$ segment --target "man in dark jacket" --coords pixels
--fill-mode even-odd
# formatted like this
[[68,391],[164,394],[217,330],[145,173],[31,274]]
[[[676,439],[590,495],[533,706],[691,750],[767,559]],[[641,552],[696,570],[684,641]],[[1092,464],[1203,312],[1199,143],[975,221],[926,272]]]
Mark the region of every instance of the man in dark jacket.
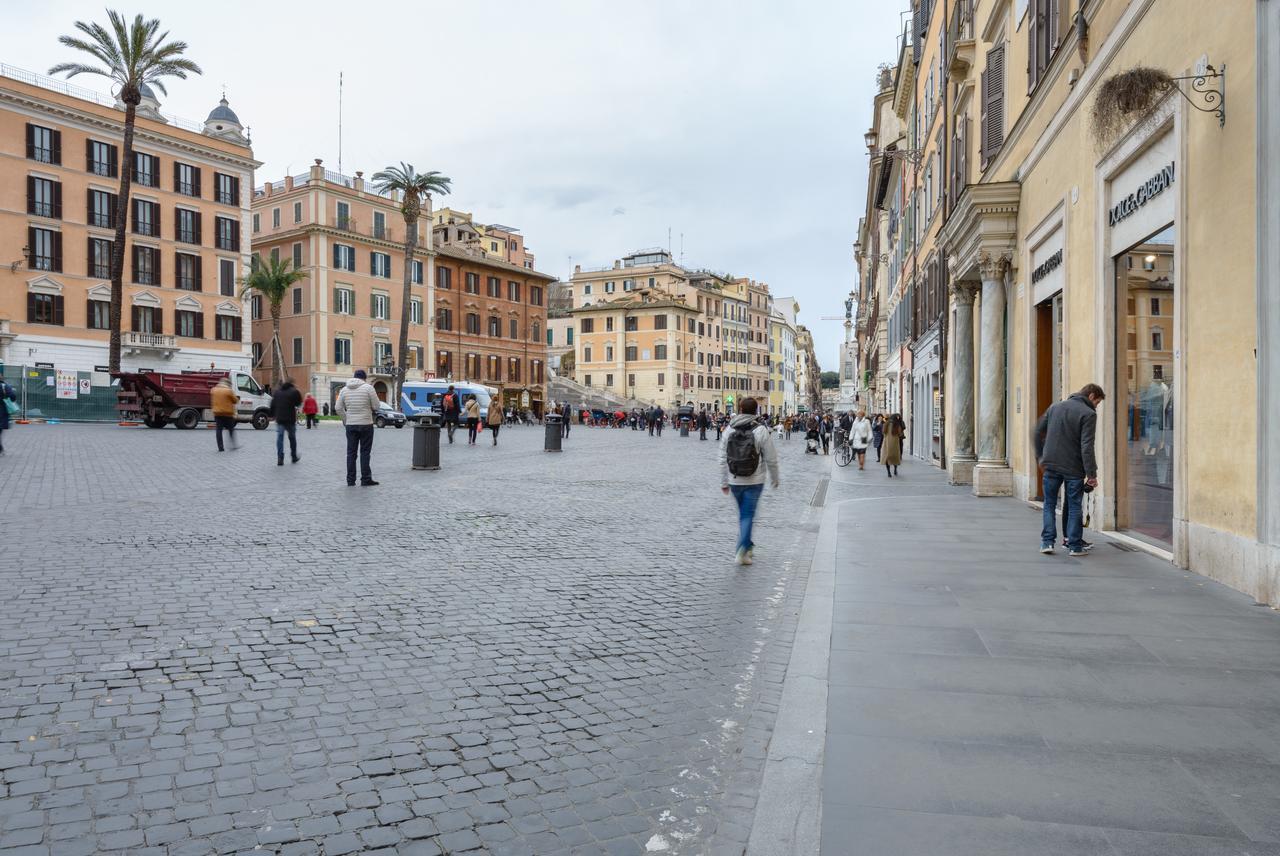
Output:
[[272,415],[276,423],[277,433],[276,441],[278,465],[282,466],[284,462],[284,437],[288,437],[291,459],[293,463],[299,462],[300,458],[297,453],[296,430],[298,408],[302,406],[302,394],[287,377],[272,396],[271,401]]
[[1036,426],[1035,437],[1037,457],[1044,472],[1043,481],[1044,503],[1040,553],[1052,554],[1057,535],[1055,514],[1059,491],[1065,487],[1066,523],[1064,527],[1070,556],[1087,556],[1083,534],[1082,495],[1097,486],[1097,470],[1094,448],[1096,409],[1106,397],[1103,389],[1096,384],[1088,384],[1077,393],[1047,409]]
[[454,434],[460,420],[461,408],[460,397],[454,386],[450,385],[441,400],[441,414],[446,430],[448,443],[452,444],[454,440]]

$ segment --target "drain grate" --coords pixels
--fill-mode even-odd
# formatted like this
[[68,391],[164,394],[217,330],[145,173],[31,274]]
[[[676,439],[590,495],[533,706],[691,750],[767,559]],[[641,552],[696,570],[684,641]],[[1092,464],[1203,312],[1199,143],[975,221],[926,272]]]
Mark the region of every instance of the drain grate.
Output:
[[830,481],[830,475],[825,475],[820,480],[811,501],[811,507],[820,508],[824,506],[827,493]]

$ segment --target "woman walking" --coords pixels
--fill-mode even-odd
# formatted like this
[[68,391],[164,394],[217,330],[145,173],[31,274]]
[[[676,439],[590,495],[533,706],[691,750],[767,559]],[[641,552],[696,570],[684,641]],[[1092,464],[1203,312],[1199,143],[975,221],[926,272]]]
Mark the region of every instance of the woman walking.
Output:
[[884,415],[877,413],[873,418],[871,424],[873,443],[877,456],[877,462],[881,462],[881,450],[884,439]]
[[859,463],[859,470],[865,470],[866,452],[873,438],[873,431],[871,422],[867,419],[865,410],[859,410],[856,418],[852,423],[849,430],[849,441],[854,454]]
[[309,392],[304,399],[302,407],[302,411],[306,419],[306,429],[310,429],[314,426],[318,424],[318,405],[313,395]]
[[504,421],[504,414],[502,408],[496,399],[492,399],[489,407],[487,417],[488,426],[492,433],[492,445],[496,447],[499,430]]
[[471,395],[467,401],[465,412],[468,430],[469,445],[476,445],[477,434],[479,426],[481,414],[477,399],[475,395]]
[[905,434],[905,425],[900,414],[894,413],[887,421],[884,428],[883,453],[882,460],[886,467],[887,475],[891,478],[898,474],[898,468],[902,459],[902,441]]

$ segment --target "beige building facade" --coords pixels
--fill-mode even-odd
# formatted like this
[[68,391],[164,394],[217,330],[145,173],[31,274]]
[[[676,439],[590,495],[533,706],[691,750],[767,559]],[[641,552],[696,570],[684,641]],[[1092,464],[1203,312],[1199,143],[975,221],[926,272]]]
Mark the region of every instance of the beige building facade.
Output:
[[[952,155],[948,177],[952,193],[937,242],[947,261],[948,291],[945,344],[945,463],[954,482],[970,484],[976,496],[1011,495],[1033,501],[1041,494],[1032,429],[1046,407],[1092,381],[1108,392],[1098,418],[1099,488],[1093,493],[1093,523],[1133,546],[1228,583],[1267,603],[1280,601],[1274,429],[1274,348],[1266,342],[1279,323],[1265,236],[1277,233],[1275,205],[1259,188],[1274,187],[1277,120],[1274,101],[1276,10],[1266,2],[1219,3],[1211,16],[1191,0],[1033,0],[1021,3],[978,0],[949,5],[949,21],[941,21],[943,4],[916,4],[918,33],[942,39]],[[1100,133],[1090,119],[1105,85],[1138,66],[1160,69],[1172,80],[1151,92],[1150,109],[1120,117],[1118,133]]]

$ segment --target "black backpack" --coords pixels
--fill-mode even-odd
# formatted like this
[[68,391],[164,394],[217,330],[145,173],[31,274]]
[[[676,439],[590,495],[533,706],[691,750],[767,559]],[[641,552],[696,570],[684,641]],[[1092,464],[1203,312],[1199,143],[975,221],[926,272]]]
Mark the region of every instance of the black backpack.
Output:
[[727,440],[726,453],[728,467],[731,474],[740,477],[747,477],[753,475],[758,468],[760,461],[760,456],[754,437],[754,426],[743,429],[734,429]]

